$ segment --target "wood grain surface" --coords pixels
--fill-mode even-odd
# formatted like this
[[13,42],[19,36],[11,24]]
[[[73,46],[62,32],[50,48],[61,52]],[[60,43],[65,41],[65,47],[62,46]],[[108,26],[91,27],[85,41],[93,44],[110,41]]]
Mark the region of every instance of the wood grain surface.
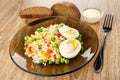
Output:
[[[0,0],[0,80],[120,80],[120,48],[120,25],[120,4],[120,0]],[[36,76],[25,72],[20,69],[14,64],[10,58],[9,53],[9,45],[11,40],[17,31],[25,25],[25,24],[24,20],[19,17],[18,15],[20,11],[21,10],[28,7],[35,6],[45,6],[50,7],[55,3],[60,1],[68,1],[72,2],[78,7],[80,11],[85,8],[92,7],[98,8],[104,11],[105,15],[106,13],[110,13],[114,14],[114,19],[113,28],[111,32],[109,34],[107,38],[106,43],[104,57],[104,67],[101,73],[97,74],[95,73],[93,68],[93,64],[97,56],[97,54],[90,63],[83,68],[77,71],[70,74],[65,75],[56,77],[48,77]],[[100,48],[101,44],[103,37],[103,33],[102,29],[103,19],[98,23],[94,24],[90,24],[97,34],[99,39],[99,46]]]

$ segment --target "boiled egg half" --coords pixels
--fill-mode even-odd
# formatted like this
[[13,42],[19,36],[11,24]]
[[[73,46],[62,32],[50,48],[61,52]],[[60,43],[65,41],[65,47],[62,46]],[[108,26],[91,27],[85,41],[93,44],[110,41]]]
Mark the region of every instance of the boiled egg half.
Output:
[[66,25],[62,27],[59,29],[59,31],[62,35],[63,36],[66,38],[76,38],[80,35],[79,34],[78,30],[75,29],[67,26]]
[[81,45],[79,41],[75,39],[68,39],[62,42],[61,43],[59,47],[60,52],[63,57],[68,58],[73,58],[78,55],[78,54],[81,49]]

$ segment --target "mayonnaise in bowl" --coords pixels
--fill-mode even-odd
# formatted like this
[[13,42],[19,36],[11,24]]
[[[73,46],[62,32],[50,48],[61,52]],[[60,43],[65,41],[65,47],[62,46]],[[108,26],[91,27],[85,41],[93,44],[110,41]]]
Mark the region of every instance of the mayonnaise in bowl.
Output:
[[101,10],[93,8],[86,8],[88,9],[84,9],[82,12],[82,16],[83,16],[85,21],[89,23],[95,23],[99,21],[102,17],[103,16],[103,12]]

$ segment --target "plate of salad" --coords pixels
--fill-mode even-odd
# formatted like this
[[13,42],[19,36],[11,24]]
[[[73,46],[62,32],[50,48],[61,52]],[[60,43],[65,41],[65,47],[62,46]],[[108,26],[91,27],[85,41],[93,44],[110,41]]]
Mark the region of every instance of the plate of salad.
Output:
[[11,41],[9,50],[12,61],[21,69],[29,73],[42,76],[57,76],[67,74],[75,71],[82,68],[91,61],[91,60],[94,56],[98,48],[98,38],[95,32],[87,23],[77,20],[62,16],[52,16],[50,17],[42,18],[28,24],[19,30],[15,35]]

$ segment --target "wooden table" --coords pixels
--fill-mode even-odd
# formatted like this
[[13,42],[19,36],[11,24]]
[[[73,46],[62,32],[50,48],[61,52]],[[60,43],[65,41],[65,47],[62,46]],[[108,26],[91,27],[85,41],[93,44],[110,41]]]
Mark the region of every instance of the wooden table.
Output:
[[[0,80],[120,80],[120,57],[120,34],[120,0],[0,0]],[[89,7],[93,7],[98,8],[102,10],[106,13],[110,13],[114,14],[115,20],[114,18],[113,28],[111,32],[109,34],[106,41],[105,51],[104,58],[104,67],[101,73],[97,74],[94,72],[93,68],[93,64],[97,56],[97,54],[92,60],[90,63],[83,68],[73,73],[62,76],[54,77],[44,77],[32,75],[23,71],[16,66],[12,61],[10,58],[9,53],[9,47],[10,41],[18,30],[25,25],[24,20],[19,17],[18,15],[19,11],[27,7],[34,6],[45,6],[50,7],[55,3],[60,1],[68,1],[72,2],[78,7],[80,11],[85,8]],[[94,24],[91,25],[94,30],[95,30],[97,34],[99,39],[99,43],[101,43],[101,42],[103,38],[103,33],[102,29],[103,19],[98,23]],[[102,45],[98,45],[100,46]]]

